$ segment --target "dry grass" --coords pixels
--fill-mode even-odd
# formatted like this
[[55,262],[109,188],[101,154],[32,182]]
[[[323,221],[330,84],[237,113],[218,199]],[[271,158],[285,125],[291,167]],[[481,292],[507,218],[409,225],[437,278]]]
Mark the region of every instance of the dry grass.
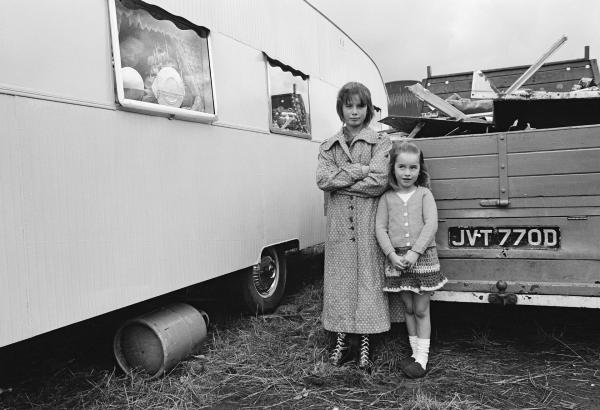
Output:
[[169,374],[157,380],[146,380],[139,375],[127,376],[106,364],[103,371],[80,360],[58,364],[53,371],[12,386],[13,391],[0,394],[0,408],[176,409],[227,408],[268,409],[378,409],[383,408],[428,409],[600,408],[600,380],[599,311],[589,311],[517,308],[506,310],[470,305],[457,306],[445,304],[433,305],[434,331],[430,358],[431,370],[422,380],[408,380],[399,369],[398,363],[408,352],[405,330],[400,325],[374,340],[375,366],[371,374],[366,374],[352,365],[335,368],[326,363],[330,335],[323,330],[319,319],[322,283],[318,276],[287,297],[282,307],[274,314],[255,317],[232,314],[216,319],[203,350],[197,355],[181,363]]

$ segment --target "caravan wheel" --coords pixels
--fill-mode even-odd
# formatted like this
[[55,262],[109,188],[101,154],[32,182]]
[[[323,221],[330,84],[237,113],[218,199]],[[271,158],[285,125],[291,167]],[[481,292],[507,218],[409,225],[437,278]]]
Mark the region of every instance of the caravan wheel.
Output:
[[285,256],[275,248],[271,247],[264,250],[262,254],[260,263],[244,274],[242,284],[242,289],[244,301],[249,311],[253,313],[266,313],[275,309],[281,300],[285,291],[286,281],[286,269]]

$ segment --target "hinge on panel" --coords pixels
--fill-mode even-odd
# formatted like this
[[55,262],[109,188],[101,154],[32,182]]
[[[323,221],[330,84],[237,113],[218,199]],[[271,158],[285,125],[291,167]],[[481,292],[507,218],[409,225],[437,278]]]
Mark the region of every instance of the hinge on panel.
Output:
[[498,161],[499,183],[499,201],[498,206],[505,207],[509,205],[509,192],[508,169],[507,135],[506,133],[498,134]]
[[498,199],[483,199],[478,202],[481,207],[510,207],[508,176],[508,164],[507,141],[507,133],[498,134],[497,140],[498,154]]

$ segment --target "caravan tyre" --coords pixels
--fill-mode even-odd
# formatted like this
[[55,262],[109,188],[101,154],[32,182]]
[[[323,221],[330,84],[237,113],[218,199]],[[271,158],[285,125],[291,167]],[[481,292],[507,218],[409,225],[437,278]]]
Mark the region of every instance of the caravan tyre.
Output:
[[243,273],[242,278],[242,293],[246,308],[253,314],[267,313],[273,311],[277,306],[281,300],[285,291],[286,281],[286,266],[285,255],[272,246],[263,250],[259,264]]

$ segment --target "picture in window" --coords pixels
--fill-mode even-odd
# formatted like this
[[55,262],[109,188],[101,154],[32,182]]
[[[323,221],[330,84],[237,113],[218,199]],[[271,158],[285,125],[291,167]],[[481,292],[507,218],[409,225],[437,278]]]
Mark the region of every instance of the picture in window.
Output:
[[310,125],[308,77],[301,73],[286,66],[281,65],[270,59],[268,65],[271,103],[271,121],[270,128],[272,132],[282,133],[294,135],[310,136]]
[[117,19],[124,95],[126,99],[205,113],[214,114],[214,107],[208,49],[208,30],[171,15],[160,9],[135,0],[115,0]]

